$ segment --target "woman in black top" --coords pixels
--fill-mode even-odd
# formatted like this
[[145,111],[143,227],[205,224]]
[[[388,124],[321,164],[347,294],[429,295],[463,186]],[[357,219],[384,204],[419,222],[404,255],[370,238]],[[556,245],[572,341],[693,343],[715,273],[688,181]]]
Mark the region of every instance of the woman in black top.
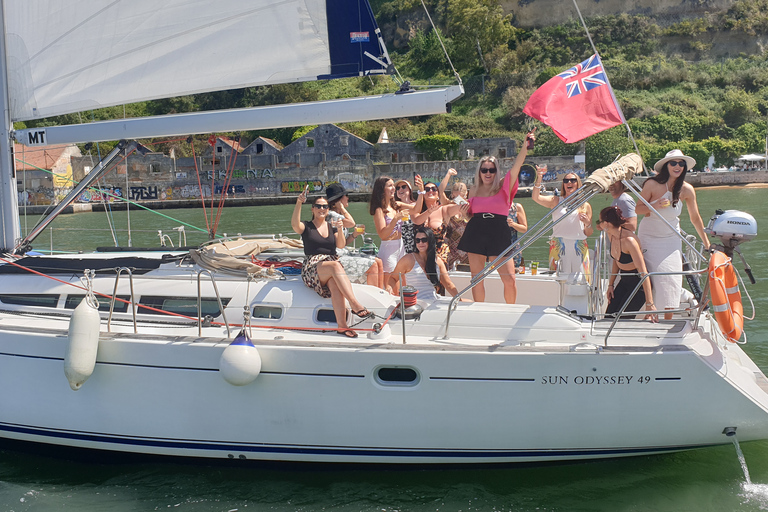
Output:
[[353,313],[358,317],[365,318],[370,316],[368,310],[355,298],[350,281],[338,259],[336,248],[345,246],[341,219],[334,227],[327,218],[329,207],[327,200],[323,197],[317,197],[312,206],[312,221],[300,221],[301,205],[306,201],[306,191],[299,194],[291,220],[291,225],[294,231],[302,237],[306,258],[302,270],[302,279],[308,287],[312,288],[322,297],[331,299],[338,326],[338,333],[354,339],[359,335],[348,327],[346,304],[345,299],[349,301]]
[[[598,226],[604,230],[610,239],[610,252],[613,259],[613,266],[608,285],[607,296],[609,303],[605,314],[613,314],[618,313],[630,297],[642,277],[647,276],[647,269],[643,258],[641,245],[635,233],[628,227],[627,220],[622,216],[621,211],[616,205],[601,209]],[[654,310],[651,280],[645,278],[641,289],[636,293],[627,306],[626,311],[641,311],[644,304],[647,310]],[[644,317],[654,322],[658,321],[657,314],[648,314]],[[617,276],[621,276],[618,285],[614,286]]]

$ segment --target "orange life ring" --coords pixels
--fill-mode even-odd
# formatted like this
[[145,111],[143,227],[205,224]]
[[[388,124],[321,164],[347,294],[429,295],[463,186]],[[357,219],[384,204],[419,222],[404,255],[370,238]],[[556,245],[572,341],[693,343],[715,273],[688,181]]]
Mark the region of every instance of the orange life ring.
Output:
[[731,261],[723,252],[714,251],[709,262],[709,283],[715,319],[723,332],[731,342],[737,342],[743,331],[743,309],[737,276]]

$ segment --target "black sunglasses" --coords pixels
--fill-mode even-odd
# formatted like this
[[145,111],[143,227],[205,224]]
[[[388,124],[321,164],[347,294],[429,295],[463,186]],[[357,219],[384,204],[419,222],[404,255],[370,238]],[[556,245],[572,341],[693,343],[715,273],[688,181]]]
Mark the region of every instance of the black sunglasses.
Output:
[[678,160],[670,160],[669,162],[668,160],[668,165],[672,165],[681,167],[685,167],[686,163],[684,160],[676,161]]
[[424,188],[424,190],[427,192],[435,192],[439,189],[436,187],[432,186],[429,186]]
[[323,210],[329,209],[329,205],[327,204],[315,204],[311,207]]
[[492,174],[496,174],[497,171],[495,167],[493,168],[480,168],[480,172],[483,174],[487,174],[488,173]]
[[418,237],[419,238],[415,238],[415,243],[428,243],[428,238],[424,238]]
[[396,190],[405,189],[410,189],[409,185],[400,185],[396,187]]
[[577,183],[578,180],[575,178],[565,178],[561,181],[563,181],[563,183]]

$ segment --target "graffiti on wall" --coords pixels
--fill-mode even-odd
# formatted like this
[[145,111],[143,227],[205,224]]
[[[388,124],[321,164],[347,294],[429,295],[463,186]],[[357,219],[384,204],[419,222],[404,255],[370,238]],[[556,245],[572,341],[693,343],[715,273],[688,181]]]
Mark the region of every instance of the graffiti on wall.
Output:
[[281,182],[281,193],[293,193],[300,194],[308,184],[310,188],[310,192],[319,192],[323,190],[324,186],[323,182],[318,180],[309,181],[301,180],[297,180],[293,181],[287,181]]
[[77,199],[78,202],[113,202],[122,198],[122,188],[118,187],[111,187],[106,189],[96,190],[87,190],[80,194]]
[[157,200],[159,197],[158,190],[158,186],[140,186],[136,187],[130,187],[130,191],[128,199],[133,201],[148,200]]
[[[232,171],[232,179],[269,179],[274,178],[274,169],[250,169],[244,170],[236,169]],[[214,178],[223,180],[227,178],[227,170],[220,170],[216,171],[210,170],[205,172],[205,177],[209,180],[213,180]]]

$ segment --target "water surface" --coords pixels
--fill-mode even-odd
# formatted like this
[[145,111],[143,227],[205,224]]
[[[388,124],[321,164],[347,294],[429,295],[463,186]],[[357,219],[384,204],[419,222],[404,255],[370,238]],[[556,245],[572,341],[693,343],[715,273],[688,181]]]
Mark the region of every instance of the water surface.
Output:
[[[768,440],[741,444],[753,484],[747,484],[733,445],[729,445],[681,453],[574,464],[494,469],[430,470],[350,470],[311,466],[300,469],[263,469],[165,464],[103,464],[85,463],[14,452],[0,452],[0,510],[19,511],[75,510],[80,511],[181,510],[186,511],[318,511],[325,510],[382,512],[417,511],[768,511]],[[768,373],[768,244],[763,234],[742,247],[759,283],[748,286],[758,310],[757,319],[746,324],[749,340],[744,349],[764,371]],[[53,241],[58,248],[91,250],[98,245],[112,245],[105,212],[62,216],[53,223]],[[223,212],[219,233],[290,233],[291,205],[233,208]],[[698,189],[699,205],[705,221],[718,209],[740,208],[756,216],[761,233],[768,233],[768,203],[765,190],[748,188]],[[131,211],[132,239],[134,246],[157,243],[157,229],[170,233],[181,221],[204,228],[195,236],[187,229],[190,244],[206,240],[204,216],[197,210],[162,211],[177,220],[164,219],[146,212]],[[373,228],[367,205],[353,204],[351,210],[357,221]],[[531,225],[547,212],[526,198],[522,200]],[[543,242],[526,251],[527,260],[546,261],[546,247]],[[607,195],[591,201],[595,213],[611,202]],[[127,216],[123,212],[113,215],[120,229],[127,228]],[[47,230],[35,245],[44,249],[51,239]],[[695,233],[684,213],[683,230]],[[122,246],[128,242],[124,230],[117,235]],[[103,229],[97,233],[80,230],[84,227]],[[303,218],[309,218],[309,207],[305,205]]]

